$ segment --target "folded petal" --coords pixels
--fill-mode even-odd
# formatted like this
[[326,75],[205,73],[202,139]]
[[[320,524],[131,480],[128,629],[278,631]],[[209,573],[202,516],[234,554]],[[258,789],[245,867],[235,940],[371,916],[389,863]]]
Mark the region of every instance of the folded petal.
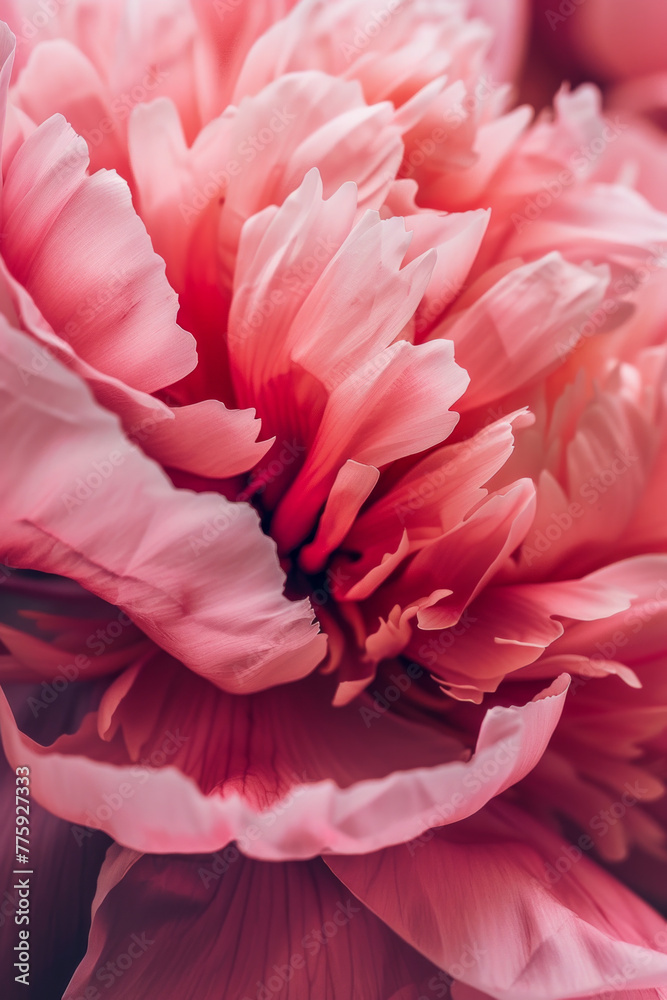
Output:
[[[3,323],[0,329],[1,422],[8,436],[5,462],[18,473],[6,476],[2,507],[1,558],[10,565],[68,576],[126,612],[150,637],[219,684],[237,690],[258,688],[307,674],[324,655],[325,637],[316,635],[308,602],[290,602],[282,594],[283,577],[272,542],[260,532],[256,514],[246,504],[231,504],[221,496],[175,490],[163,472],[123,437],[115,417],[95,404],[82,381],[53,359],[40,371],[34,372],[30,340]],[[31,476],[25,476],[23,455],[32,455]]]
[[648,990],[667,986],[667,923],[608,874],[546,828],[506,804],[495,804],[451,834],[448,830],[434,832],[432,838],[365,857],[326,857],[329,867],[358,898],[409,943],[452,976],[498,1000],[560,1000],[608,993],[609,989]]

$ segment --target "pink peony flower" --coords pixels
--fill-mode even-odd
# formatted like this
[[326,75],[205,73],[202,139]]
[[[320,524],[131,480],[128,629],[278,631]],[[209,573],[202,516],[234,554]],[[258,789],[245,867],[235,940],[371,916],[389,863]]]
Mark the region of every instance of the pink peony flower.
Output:
[[32,904],[29,979],[36,996],[145,998],[357,1000],[656,998],[667,989],[667,924],[649,904],[663,905],[667,621],[666,205],[660,181],[666,145],[625,114],[604,114],[596,87],[562,88],[538,118],[512,96],[527,20],[526,4],[419,0],[242,3],[232,0],[129,4],[95,0],[3,4],[0,398],[5,473],[0,490],[0,723],[7,762],[2,971],[16,981],[12,915],[20,915],[13,836],[15,787],[30,787]]

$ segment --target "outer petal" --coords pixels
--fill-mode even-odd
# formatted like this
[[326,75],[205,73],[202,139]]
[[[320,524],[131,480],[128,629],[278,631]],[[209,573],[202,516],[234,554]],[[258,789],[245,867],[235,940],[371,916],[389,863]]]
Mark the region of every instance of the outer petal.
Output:
[[[33,372],[30,340],[1,323],[0,418],[8,436],[5,462],[21,474],[6,476],[2,500],[2,558],[7,564],[68,576],[127,612],[146,633],[197,671],[233,690],[254,689],[307,674],[324,655],[325,639],[315,634],[308,602],[289,602],[282,594],[283,575],[275,559],[273,543],[259,532],[255,513],[246,504],[231,504],[220,496],[174,490],[164,473],[124,438],[114,417],[94,404],[83,383],[53,359],[41,372]],[[31,475],[25,475],[24,455],[32,455]]]
[[[454,822],[477,811],[494,796],[521,779],[537,763],[560,716],[567,685],[566,674],[535,700],[520,708],[493,708],[483,721],[474,757],[465,762],[460,742],[447,732],[379,713],[368,695],[354,705],[336,708],[330,704],[335,685],[318,678],[246,698],[218,693],[163,657],[121,676],[107,693],[96,716],[88,716],[76,735],[62,737],[48,749],[40,746],[19,731],[4,699],[1,705],[3,737],[10,761],[23,760],[31,767],[35,798],[74,823],[102,828],[125,846],[162,853],[215,850],[235,839],[248,855],[271,860],[310,857],[322,852],[362,853],[418,836],[433,825]],[[162,686],[165,701],[151,704],[149,696]]]
[[[259,997],[280,1000],[336,1000],[353,996],[369,1000],[401,1000],[416,997],[436,970],[350,895],[320,860],[274,864],[244,859],[233,846],[222,856],[167,857],[138,856],[114,847],[108,854],[94,905],[93,926],[88,950],[63,999],[75,1000],[105,982],[119,1000],[135,1000],[138,996],[174,1000],[190,997],[197,1000],[250,1000]],[[120,978],[113,977],[107,963],[126,953],[135,959]],[[193,956],[191,961],[183,962],[183,955]]]
[[550,876],[559,857],[569,858],[568,845],[544,827],[506,805],[498,803],[451,834],[442,830],[427,842],[395,848],[362,858],[347,857],[327,858],[329,866],[357,897],[400,935],[447,972],[498,1000],[559,1000],[608,992],[610,988],[645,989],[667,986],[667,925],[654,911],[580,853],[561,878]]

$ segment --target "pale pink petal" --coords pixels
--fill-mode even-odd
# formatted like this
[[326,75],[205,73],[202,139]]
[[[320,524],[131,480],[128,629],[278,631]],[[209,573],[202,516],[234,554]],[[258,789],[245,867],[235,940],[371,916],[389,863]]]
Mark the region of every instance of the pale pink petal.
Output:
[[6,270],[4,262],[0,259],[0,282],[4,284],[4,314],[13,326],[21,328],[35,340],[29,372],[42,371],[53,357],[85,379],[98,402],[119,416],[127,436],[150,456],[167,466],[210,478],[226,478],[250,470],[271,448],[272,440],[256,442],[262,426],[253,409],[229,409],[219,400],[207,400],[180,407],[170,407],[156,398],[96,369],[80,358],[67,342],[53,333],[26,291]]
[[[189,259],[189,244],[209,203],[224,194],[230,171],[224,167],[229,157],[229,133],[235,111],[230,109],[206,125],[188,147],[178,109],[169,99],[161,98],[134,108],[129,118],[128,135],[129,152],[136,189],[137,209],[147,228],[156,251],[165,259],[168,278],[176,291],[182,294],[186,284],[186,273],[191,266]],[[155,162],[161,163],[160,171],[155,170]]]
[[323,179],[325,196],[329,197],[346,181],[354,180],[358,187],[359,207],[379,209],[398,169],[404,151],[399,131],[393,123],[393,106],[387,102],[366,106],[359,83],[341,81],[316,72],[303,72],[284,76],[266,86],[258,95],[241,100],[229,134],[229,158],[238,164],[226,187],[226,196],[220,218],[221,241],[219,251],[224,270],[231,273],[242,225],[252,215],[271,204],[280,204],[299,186],[308,170],[317,166]]
[[3,139],[3,166],[6,153],[7,136],[4,136],[6,124],[7,100],[11,74],[14,63],[15,47],[16,49],[15,39],[3,20],[0,20],[0,135]]
[[345,569],[348,586],[336,588],[336,596],[356,599],[356,587],[372,566],[377,566],[385,554],[396,547],[405,530],[408,534],[411,551],[416,551],[437,537],[459,526],[467,514],[487,496],[484,486],[503,466],[512,453],[514,441],[512,428],[525,426],[533,418],[521,411],[491,423],[466,440],[434,450],[384,490],[381,496],[358,516],[345,539],[344,549],[355,554],[353,559],[341,553],[337,562]]
[[[549,204],[534,221],[523,216],[516,221],[510,236],[503,248],[503,256],[509,259],[519,256],[533,259],[556,250],[567,259],[577,264],[606,263],[611,265],[614,278],[617,282],[642,264],[655,248],[667,241],[667,214],[658,211],[639,193],[619,184],[588,183],[572,186],[557,198],[551,198]],[[612,290],[623,290],[612,283]]]
[[[411,654],[449,684],[478,687],[484,691],[494,690],[507,675],[536,661],[547,649],[555,654],[557,642],[573,621],[594,621],[599,624],[631,606],[632,595],[631,584],[624,588],[619,580],[610,581],[605,570],[580,580],[501,587],[489,586],[468,606],[464,629],[457,628],[450,638],[444,632],[440,645],[436,636],[429,642],[423,632],[416,634],[408,650]],[[550,673],[542,676],[555,676],[558,665],[552,664]]]
[[[426,630],[445,629],[457,624],[466,607],[491,579],[525,535],[534,515],[534,488],[531,480],[520,480],[511,487],[493,494],[480,504],[460,526],[422,548],[408,564],[398,579],[392,580],[374,595],[365,611],[366,621],[374,624],[379,620],[379,627],[366,641],[366,650],[375,659],[396,655],[404,649],[411,637],[410,623],[414,618],[419,628]],[[432,641],[439,642],[437,635]]]
[[301,0],[285,18],[272,26],[257,40],[248,54],[237,80],[233,99],[236,104],[244,95],[256,93],[271,81],[286,73],[317,69],[333,76],[360,80],[368,103],[390,99],[398,108],[426,85],[449,70],[455,76],[467,70],[488,36],[482,25],[465,22],[457,5],[442,6],[436,11],[429,6],[398,0],[380,9],[370,0],[340,0],[334,5],[326,5],[313,0]]
[[406,214],[405,219],[406,229],[413,233],[413,238],[405,258],[405,264],[432,248],[436,249],[437,257],[430,281],[417,311],[415,322],[416,341],[423,339],[441,315],[460,293],[464,286],[485,233],[489,220],[489,212],[481,210],[473,212],[448,214],[432,213]]
[[375,467],[348,460],[339,471],[333,484],[321,515],[313,541],[304,546],[300,555],[300,563],[307,572],[318,572],[323,568],[327,558],[343,540],[378,481],[379,473]]
[[129,166],[124,135],[111,112],[111,94],[95,66],[75,45],[63,38],[44,41],[33,50],[12,92],[12,103],[23,111],[38,125],[57,113],[63,115],[78,134],[86,140],[90,156],[91,171],[104,167],[117,170],[121,176],[128,178]]
[[256,39],[269,29],[272,23],[284,17],[294,4],[295,0],[265,0],[260,4],[220,0],[218,6],[208,0],[191,0],[191,6],[197,20],[203,41],[202,51],[198,55],[204,61],[208,76],[214,83],[201,90],[200,99],[205,120],[219,113],[231,102],[234,85],[246,54]]
[[475,0],[471,0],[469,7],[470,14],[481,18],[495,29],[491,51],[488,57],[491,75],[494,80],[512,80],[520,68],[527,39],[530,14],[530,0]]

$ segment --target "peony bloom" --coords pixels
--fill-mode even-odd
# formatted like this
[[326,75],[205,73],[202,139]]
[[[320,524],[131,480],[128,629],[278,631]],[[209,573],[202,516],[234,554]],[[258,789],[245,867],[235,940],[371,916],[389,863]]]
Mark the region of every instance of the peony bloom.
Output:
[[14,919],[24,908],[15,881],[13,798],[18,776],[29,774],[32,901],[29,943],[34,996],[230,1000],[428,1000],[662,998],[667,988],[667,924],[647,902],[663,903],[666,722],[667,486],[667,206],[658,193],[664,143],[646,143],[632,116],[603,113],[596,87],[561,88],[546,113],[515,105],[512,78],[521,56],[527,5],[449,0],[311,0],[28,3],[3,3],[0,377],[4,470],[0,490],[0,707],[7,814],[2,975],[15,981]]

